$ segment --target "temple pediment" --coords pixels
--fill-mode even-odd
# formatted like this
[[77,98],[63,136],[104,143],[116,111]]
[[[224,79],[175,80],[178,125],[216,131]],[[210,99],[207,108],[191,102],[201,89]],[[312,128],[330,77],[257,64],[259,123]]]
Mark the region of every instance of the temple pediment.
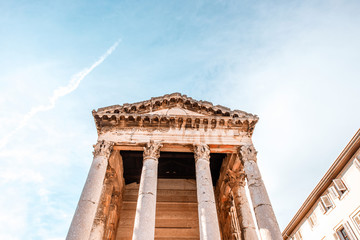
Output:
[[155,97],[145,101],[130,104],[126,103],[122,105],[115,105],[94,110],[93,113],[98,132],[105,132],[115,128],[123,129],[127,128],[134,129],[146,129],[150,131],[161,129],[163,130],[168,129],[194,129],[207,131],[213,129],[237,129],[242,132],[246,132],[250,135],[252,134],[254,127],[258,120],[258,116],[238,110],[232,110],[224,106],[216,105],[206,101],[199,101],[178,93],[174,93],[159,97]]
[[115,113],[113,114],[155,114],[164,115],[177,113],[187,115],[190,113],[195,116],[219,116],[239,118],[248,117],[257,118],[257,116],[240,110],[232,110],[229,108],[219,105],[214,105],[210,102],[206,101],[201,101],[195,100],[190,97],[183,95],[179,93],[173,93],[158,97],[154,97],[149,100],[144,101],[130,104],[126,103],[122,105],[115,105],[98,109],[96,112],[95,110],[92,112],[99,115]]

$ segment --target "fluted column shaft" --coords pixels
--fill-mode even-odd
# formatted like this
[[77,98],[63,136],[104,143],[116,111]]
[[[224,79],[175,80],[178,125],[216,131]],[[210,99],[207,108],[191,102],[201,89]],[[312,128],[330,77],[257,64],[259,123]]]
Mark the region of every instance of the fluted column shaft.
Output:
[[195,157],[196,173],[197,192],[198,208],[199,221],[200,235],[200,240],[220,240],[220,233],[217,213],[215,201],[211,175],[210,168],[210,150],[208,146],[203,144],[194,146]]
[[154,239],[155,229],[156,202],[157,184],[158,160],[160,156],[160,148],[163,146],[159,143],[149,142],[144,148],[144,156],[138,196],[136,212],[133,235],[132,240],[149,240]]
[[261,176],[256,160],[256,155],[257,153],[253,145],[248,146],[242,146],[240,149],[239,154],[242,162],[244,166],[244,170],[248,181],[248,185],[250,194],[254,209],[255,215],[257,222],[260,234],[262,240],[281,240],[282,238],[281,232],[274,213],[268,194]]
[[94,156],[92,164],[85,184],[76,210],[66,238],[68,240],[88,240],[93,223],[100,198],[101,194],[109,157],[112,149],[113,144],[108,142],[103,141],[99,141],[94,147]]

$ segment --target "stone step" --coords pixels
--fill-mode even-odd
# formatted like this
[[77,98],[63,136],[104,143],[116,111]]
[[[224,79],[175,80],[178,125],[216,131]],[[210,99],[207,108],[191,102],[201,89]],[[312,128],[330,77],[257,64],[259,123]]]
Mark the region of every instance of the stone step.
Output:
[[[184,196],[191,195],[196,196],[196,190],[192,190],[172,189],[158,189],[157,192],[157,196],[168,195]],[[127,189],[125,192],[124,196],[138,196],[138,190],[136,189]]]
[[[156,226],[155,231],[155,239],[159,238],[162,239],[187,239],[189,238],[200,239],[196,237],[200,236],[199,235],[199,229],[197,228],[157,228]],[[131,227],[125,227],[119,226],[117,235],[117,239],[125,239],[130,238],[131,240],[133,228]]]
[[[199,240],[199,231],[197,203],[196,188],[196,184],[195,180],[175,179],[159,179],[158,183],[155,225],[155,239],[164,240]],[[139,184],[133,183],[125,187],[122,206],[120,213],[120,217],[116,239],[119,240],[131,240],[132,237],[134,221],[135,218]]]
[[[196,219],[198,218],[198,214],[197,211],[177,211],[163,210],[159,210],[157,211],[156,212],[156,219],[190,219],[188,220]],[[123,219],[134,219],[135,217],[135,210],[123,210],[122,209],[120,218]]]
[[[181,196],[169,195],[158,195],[157,198],[157,202],[188,202],[197,203],[197,199],[196,195],[185,195]],[[137,201],[137,195],[124,195],[123,200],[126,201]]]
[[[167,209],[171,210],[190,211],[197,210],[197,203],[191,202],[157,202],[156,205],[156,209],[158,210],[162,210]],[[127,210],[135,210],[136,208],[136,204],[138,204],[134,201],[123,201],[122,208],[122,209]]]

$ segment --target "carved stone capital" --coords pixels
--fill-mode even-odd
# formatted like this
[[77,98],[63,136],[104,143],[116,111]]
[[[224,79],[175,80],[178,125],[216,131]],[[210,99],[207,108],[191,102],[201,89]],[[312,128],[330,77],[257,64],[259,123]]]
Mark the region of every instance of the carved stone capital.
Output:
[[94,157],[100,156],[104,156],[108,159],[112,150],[114,143],[112,142],[108,142],[104,140],[100,141],[98,141],[97,144],[93,145],[94,149],[93,153]]
[[208,145],[204,144],[200,144],[198,145],[194,145],[194,151],[195,161],[197,161],[199,159],[204,159],[208,161],[210,161],[210,149]]
[[229,168],[225,174],[224,178],[224,182],[228,184],[232,190],[234,187],[239,186],[245,186],[245,173],[242,171],[236,171],[238,172],[231,171]]
[[112,168],[108,166],[108,168],[106,172],[105,178],[110,181],[114,180],[117,176],[116,171]]
[[148,142],[144,148],[143,157],[144,160],[149,159],[158,159],[160,156],[160,150],[163,145],[159,142],[155,142],[151,140],[152,141]]
[[253,145],[244,145],[239,148],[239,157],[242,163],[243,163],[250,160],[257,161],[257,156],[256,158],[257,152]]

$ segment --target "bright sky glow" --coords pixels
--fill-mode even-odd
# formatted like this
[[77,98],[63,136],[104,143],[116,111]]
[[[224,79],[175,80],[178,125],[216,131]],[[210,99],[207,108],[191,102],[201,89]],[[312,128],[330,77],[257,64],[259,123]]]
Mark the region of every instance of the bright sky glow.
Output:
[[305,199],[360,126],[359,95],[360,77],[360,1],[266,1],[262,3],[250,1],[74,1],[38,1],[34,2],[2,1],[0,5],[0,141],[0,239],[64,239],[69,226],[92,160],[92,146],[96,141],[97,134],[91,113],[92,109],[117,104],[136,102],[174,92],[180,92],[198,100],[203,100],[257,114],[260,118],[253,137],[258,154],[260,168],[281,227],[285,227]]

